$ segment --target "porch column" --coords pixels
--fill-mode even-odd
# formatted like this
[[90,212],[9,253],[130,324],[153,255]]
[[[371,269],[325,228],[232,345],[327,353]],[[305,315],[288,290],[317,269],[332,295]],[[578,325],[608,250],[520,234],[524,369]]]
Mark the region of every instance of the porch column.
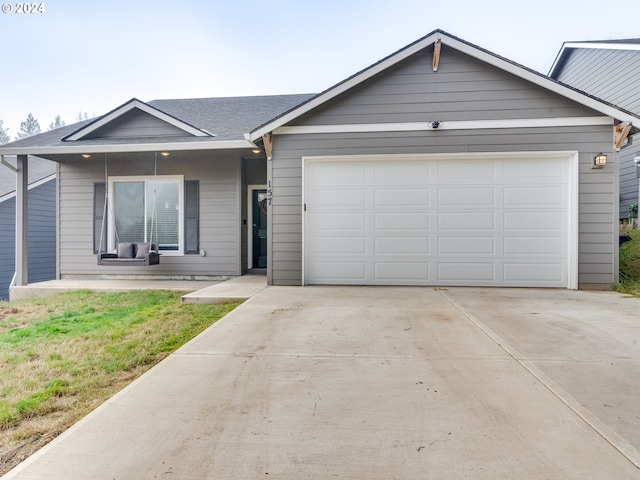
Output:
[[15,283],[16,286],[26,286],[28,283],[28,242],[27,244],[28,228],[28,155],[17,155],[17,162],[16,189],[16,235],[15,266],[16,270]]

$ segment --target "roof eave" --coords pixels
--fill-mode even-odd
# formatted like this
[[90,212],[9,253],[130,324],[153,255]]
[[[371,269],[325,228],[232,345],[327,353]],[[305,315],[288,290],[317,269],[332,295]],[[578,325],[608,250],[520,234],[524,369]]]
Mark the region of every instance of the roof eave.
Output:
[[245,140],[240,140],[218,141],[214,140],[210,141],[188,142],[164,142],[140,144],[82,145],[78,145],[74,142],[69,145],[57,146],[25,147],[16,147],[0,148],[0,155],[31,155],[35,156],[44,155],[86,154],[103,153],[125,153],[167,151],[223,150],[228,149],[244,149],[255,148],[254,144]]

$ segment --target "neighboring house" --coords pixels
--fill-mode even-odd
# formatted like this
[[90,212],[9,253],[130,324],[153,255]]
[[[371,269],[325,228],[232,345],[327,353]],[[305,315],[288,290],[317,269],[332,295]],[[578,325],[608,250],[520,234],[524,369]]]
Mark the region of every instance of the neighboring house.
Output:
[[[28,241],[29,255],[28,273],[31,281],[36,282],[54,279],[56,275],[56,182],[55,174],[56,164],[50,161],[34,157],[30,161],[28,205],[28,228],[30,233]],[[9,300],[9,286],[15,272],[16,208],[16,173],[5,165],[0,165],[0,300]],[[15,168],[15,158],[5,158],[5,162]]]
[[[161,100],[145,103],[134,99],[99,118],[0,147],[0,154],[18,155],[18,163],[27,161],[26,155],[39,155],[59,163],[59,233],[57,254],[60,278],[99,278],[131,275],[141,278],[185,278],[241,275],[253,268],[266,268],[269,285],[317,284],[515,286],[573,288],[608,288],[618,277],[617,187],[618,167],[613,160],[612,136],[615,121],[640,123],[640,118],[442,31],[437,30],[317,95]],[[118,267],[97,265],[96,256],[102,245],[113,252],[117,241],[147,241],[153,224],[161,225],[159,265]],[[611,159],[603,168],[593,168],[594,159],[600,152]]]
[[[634,39],[574,42],[564,42],[548,76],[640,116],[640,38]],[[636,134],[623,145],[618,156],[620,167],[620,195],[619,218],[624,221],[628,218],[630,205],[639,203],[640,163],[640,134]]]

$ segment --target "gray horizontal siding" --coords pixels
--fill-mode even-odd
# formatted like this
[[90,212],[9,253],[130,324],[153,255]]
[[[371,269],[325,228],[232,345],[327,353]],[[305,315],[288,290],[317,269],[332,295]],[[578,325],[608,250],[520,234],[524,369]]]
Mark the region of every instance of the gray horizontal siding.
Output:
[[[420,132],[356,133],[289,135],[276,135],[274,141],[274,158],[268,170],[274,191],[269,219],[271,267],[269,281],[276,285],[300,285],[302,281],[302,231],[296,228],[302,221],[302,158],[309,156],[377,155],[491,152],[579,151],[579,285],[583,288],[607,288],[617,280],[617,162],[611,160],[604,170],[592,170],[592,157],[601,150],[612,158],[612,125],[598,126],[469,130],[433,130]],[[444,47],[438,73],[432,72],[430,52],[421,52],[290,124],[295,126],[306,125],[355,124],[362,123],[524,118],[549,118],[568,116],[599,116],[595,112],[467,56]]]
[[[206,255],[162,256],[160,265],[147,267],[99,267],[93,253],[93,182],[104,182],[104,163],[100,161],[82,163],[67,163],[61,165],[60,222],[60,276],[103,275],[128,275],[197,276],[240,275],[240,157],[232,154],[220,157],[209,153],[193,154],[181,159],[177,153],[158,163],[158,175],[184,175],[185,180],[196,179],[200,182],[200,249],[206,251]],[[130,160],[109,160],[108,170],[109,176],[134,175],[147,175],[153,172],[153,161],[136,162],[133,156]]]
[[146,137],[181,136],[187,135],[184,131],[149,114],[136,109],[133,109],[104,126],[91,133],[88,138],[123,138]]
[[633,112],[640,112],[640,87],[638,81],[640,77],[640,51],[599,49],[574,49],[567,55],[567,59],[557,75],[557,79],[562,82],[622,107]]
[[413,122],[433,120],[447,121],[518,118],[546,118],[594,115],[592,111],[558,95],[551,95],[546,90],[445,46],[442,50],[439,71],[434,73],[431,64],[431,54],[422,52],[407,59],[380,75],[304,117],[296,121],[295,125],[312,125],[395,122]]
[[[30,189],[28,193],[28,247],[29,251],[28,280],[31,283],[55,279],[56,273],[56,180],[54,179]],[[15,204],[15,196],[0,203],[0,300],[9,300],[9,286],[15,271],[15,223],[16,217]]]

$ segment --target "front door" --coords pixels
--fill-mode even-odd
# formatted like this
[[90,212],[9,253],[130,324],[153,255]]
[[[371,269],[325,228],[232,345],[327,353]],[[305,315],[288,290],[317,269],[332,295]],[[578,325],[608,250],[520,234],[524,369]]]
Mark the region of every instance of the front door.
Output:
[[252,208],[253,216],[252,220],[253,232],[253,259],[251,268],[267,268],[267,195],[266,190],[253,190],[253,204]]

